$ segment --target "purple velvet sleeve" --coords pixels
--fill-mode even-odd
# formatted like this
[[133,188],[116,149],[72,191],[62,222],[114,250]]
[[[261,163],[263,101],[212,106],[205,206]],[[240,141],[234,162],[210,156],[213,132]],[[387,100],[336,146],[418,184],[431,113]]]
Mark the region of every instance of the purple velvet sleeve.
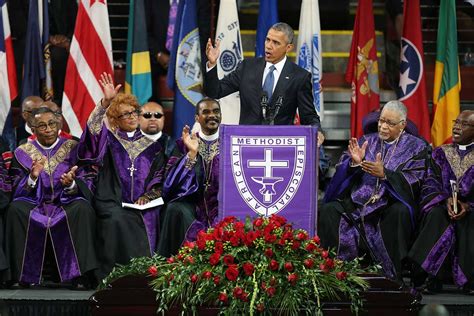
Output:
[[86,128],[83,133],[78,147],[77,155],[80,160],[99,164],[103,160],[107,147],[107,139],[109,131],[103,120],[106,111],[99,105],[95,107],[88,120]]
[[186,196],[188,196],[194,193],[198,190],[198,182],[194,168],[189,168],[187,160],[188,160],[187,155],[183,155],[182,157],[178,159],[171,157],[170,160],[175,160],[175,163],[169,161],[172,165],[168,171],[166,179],[164,183],[163,192],[163,196],[165,197],[166,201],[170,202]]

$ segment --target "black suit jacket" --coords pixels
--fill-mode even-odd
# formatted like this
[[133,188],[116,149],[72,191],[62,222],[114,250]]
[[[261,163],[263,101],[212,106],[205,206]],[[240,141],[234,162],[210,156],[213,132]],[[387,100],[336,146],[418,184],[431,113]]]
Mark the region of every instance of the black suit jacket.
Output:
[[[263,121],[263,117],[260,102],[263,92],[262,85],[263,75],[266,63],[265,58],[252,58],[248,59],[244,59],[238,66],[236,70],[221,80],[218,79],[217,71],[217,67],[215,67],[205,74],[206,83],[205,88],[206,94],[210,97],[219,99],[234,92],[239,91],[240,95],[241,107],[239,124],[246,125],[261,125]],[[283,103],[275,119],[275,125],[292,125],[295,117],[296,111],[298,109],[302,125],[312,125],[320,128],[320,122],[319,117],[314,108],[310,73],[287,59],[283,68],[269,104],[269,106],[274,106],[279,96],[283,97]]]

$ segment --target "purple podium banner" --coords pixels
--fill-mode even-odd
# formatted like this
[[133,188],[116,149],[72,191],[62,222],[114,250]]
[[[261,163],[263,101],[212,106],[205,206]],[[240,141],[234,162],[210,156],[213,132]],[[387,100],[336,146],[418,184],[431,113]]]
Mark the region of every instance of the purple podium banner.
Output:
[[277,214],[286,218],[293,223],[295,228],[307,229],[311,236],[315,234],[318,187],[318,167],[317,128],[309,126],[249,126],[221,125],[220,130],[221,147],[220,152],[219,219],[229,216],[235,216],[243,221],[246,216],[254,217],[260,215],[267,216]]

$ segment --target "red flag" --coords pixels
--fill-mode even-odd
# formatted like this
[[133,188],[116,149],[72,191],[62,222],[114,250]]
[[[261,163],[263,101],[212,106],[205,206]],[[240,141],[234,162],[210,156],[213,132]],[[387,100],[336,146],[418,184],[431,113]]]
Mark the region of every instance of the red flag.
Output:
[[352,88],[351,107],[351,137],[359,137],[363,135],[362,120],[364,116],[380,107],[379,96],[378,64],[377,59],[376,43],[372,3],[372,0],[359,0],[357,12],[354,27],[350,55],[345,78],[348,83],[351,83]]
[[425,83],[422,39],[419,0],[411,0],[409,1],[404,1],[404,18],[403,35],[401,41],[402,46],[400,60],[400,79],[397,94],[399,98],[406,106],[408,110],[408,118],[414,122],[418,128],[420,136],[424,137],[430,143],[431,130]]
[[96,105],[103,97],[103,93],[98,80],[103,72],[113,74],[112,51],[107,5],[105,0],[80,0],[74,34],[71,44],[70,53],[67,66],[62,107],[64,116],[69,126],[71,133],[75,136],[80,136],[90,114]]

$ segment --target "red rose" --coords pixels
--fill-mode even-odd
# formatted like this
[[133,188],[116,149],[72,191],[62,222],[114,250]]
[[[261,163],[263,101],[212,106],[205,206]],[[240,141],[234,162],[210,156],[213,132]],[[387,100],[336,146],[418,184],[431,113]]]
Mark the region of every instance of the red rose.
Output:
[[234,264],[234,257],[231,255],[225,255],[223,258],[223,260],[224,264],[228,266]]
[[183,246],[192,249],[195,247],[195,243],[194,242],[186,241]]
[[317,246],[315,245],[311,242],[309,242],[306,246],[306,250],[310,252],[315,251],[313,250],[317,249]]
[[334,260],[329,258],[328,257],[325,261],[325,265],[329,268],[327,269],[330,269],[334,268]]
[[179,261],[183,261],[184,257],[182,254],[178,254],[177,258]]
[[263,220],[262,218],[258,218],[254,220],[254,223],[253,223],[255,227],[261,227],[263,224]]
[[202,274],[203,278],[207,279],[210,279],[212,276],[212,272],[208,271],[206,271]]
[[228,297],[226,293],[222,292],[220,292],[218,297],[219,301],[224,302],[222,303],[227,303],[228,299]]
[[247,276],[251,276],[253,273],[255,269],[253,264],[249,262],[247,262],[242,265],[244,272]]
[[192,283],[196,283],[198,280],[198,275],[196,274],[192,274],[190,278]]
[[213,281],[215,285],[218,285],[220,282],[220,277],[216,275],[216,277],[215,275]]
[[257,311],[262,312],[265,310],[265,305],[262,303],[258,303],[256,306]]
[[235,230],[243,230],[245,225],[243,222],[236,222],[234,225]]
[[325,273],[328,273],[329,271],[329,270],[326,265],[321,263],[319,266],[320,270]]
[[215,253],[222,254],[223,252],[223,243],[221,242],[216,242],[215,245],[214,249]]
[[305,259],[303,262],[304,266],[309,269],[311,269],[312,268],[314,264],[314,260],[310,259]]
[[328,258],[329,254],[329,252],[325,250],[326,251],[322,251],[321,254],[322,258]]
[[311,239],[317,244],[321,243],[320,242],[320,240],[319,236],[315,236]]
[[271,258],[273,255],[273,250],[271,248],[267,248],[264,253],[266,257]]
[[237,298],[240,298],[244,292],[244,290],[240,287],[235,287],[233,291],[233,296]]
[[191,256],[189,256],[185,258],[186,259],[184,260],[190,264],[194,264],[194,262],[195,262],[193,257]]
[[209,259],[209,263],[213,266],[217,265],[219,263],[220,259],[220,255],[219,253],[215,253],[211,255]]
[[223,221],[223,222],[228,223],[232,223],[236,221],[236,217],[234,216],[228,216],[224,218]]
[[275,295],[276,291],[277,290],[273,287],[268,287],[266,291],[268,296],[271,297],[273,297]]
[[230,242],[233,247],[235,247],[239,246],[240,242],[239,238],[235,236],[233,236],[230,238]]
[[277,237],[276,235],[272,234],[265,234],[264,239],[267,243],[274,243],[276,241]]
[[175,261],[174,257],[169,257],[168,259],[167,257],[167,262],[170,264],[174,263]]
[[237,267],[235,266],[237,265],[230,265],[226,271],[225,270],[225,275],[227,279],[231,281],[235,281],[237,279],[239,272]]
[[199,239],[196,241],[197,247],[198,249],[202,251],[203,250],[205,249],[206,245],[206,240],[204,239]]
[[150,266],[148,269],[148,273],[152,276],[154,277],[156,276],[158,271],[157,267],[153,265],[154,266]]
[[296,235],[296,239],[302,241],[307,239],[307,234],[304,232],[300,232]]
[[286,270],[290,272],[293,271],[294,268],[292,263],[290,262],[285,262],[284,267]]
[[279,266],[278,262],[276,260],[272,259],[269,264],[269,266],[270,270],[274,270],[272,271],[278,270]]
[[287,278],[289,283],[291,283],[293,285],[295,284],[298,279],[298,278],[297,274],[293,273],[291,274],[289,274]]
[[246,302],[248,301],[248,293],[247,293],[244,291],[240,297],[241,301]]
[[293,240],[293,243],[291,247],[294,251],[295,250],[299,249],[299,248],[301,244],[300,242],[295,240],[294,242]]
[[264,290],[268,289],[267,288],[266,283],[264,282],[261,283],[261,288]]
[[343,280],[347,277],[347,273],[343,271],[338,272],[336,274],[336,278],[339,280]]

